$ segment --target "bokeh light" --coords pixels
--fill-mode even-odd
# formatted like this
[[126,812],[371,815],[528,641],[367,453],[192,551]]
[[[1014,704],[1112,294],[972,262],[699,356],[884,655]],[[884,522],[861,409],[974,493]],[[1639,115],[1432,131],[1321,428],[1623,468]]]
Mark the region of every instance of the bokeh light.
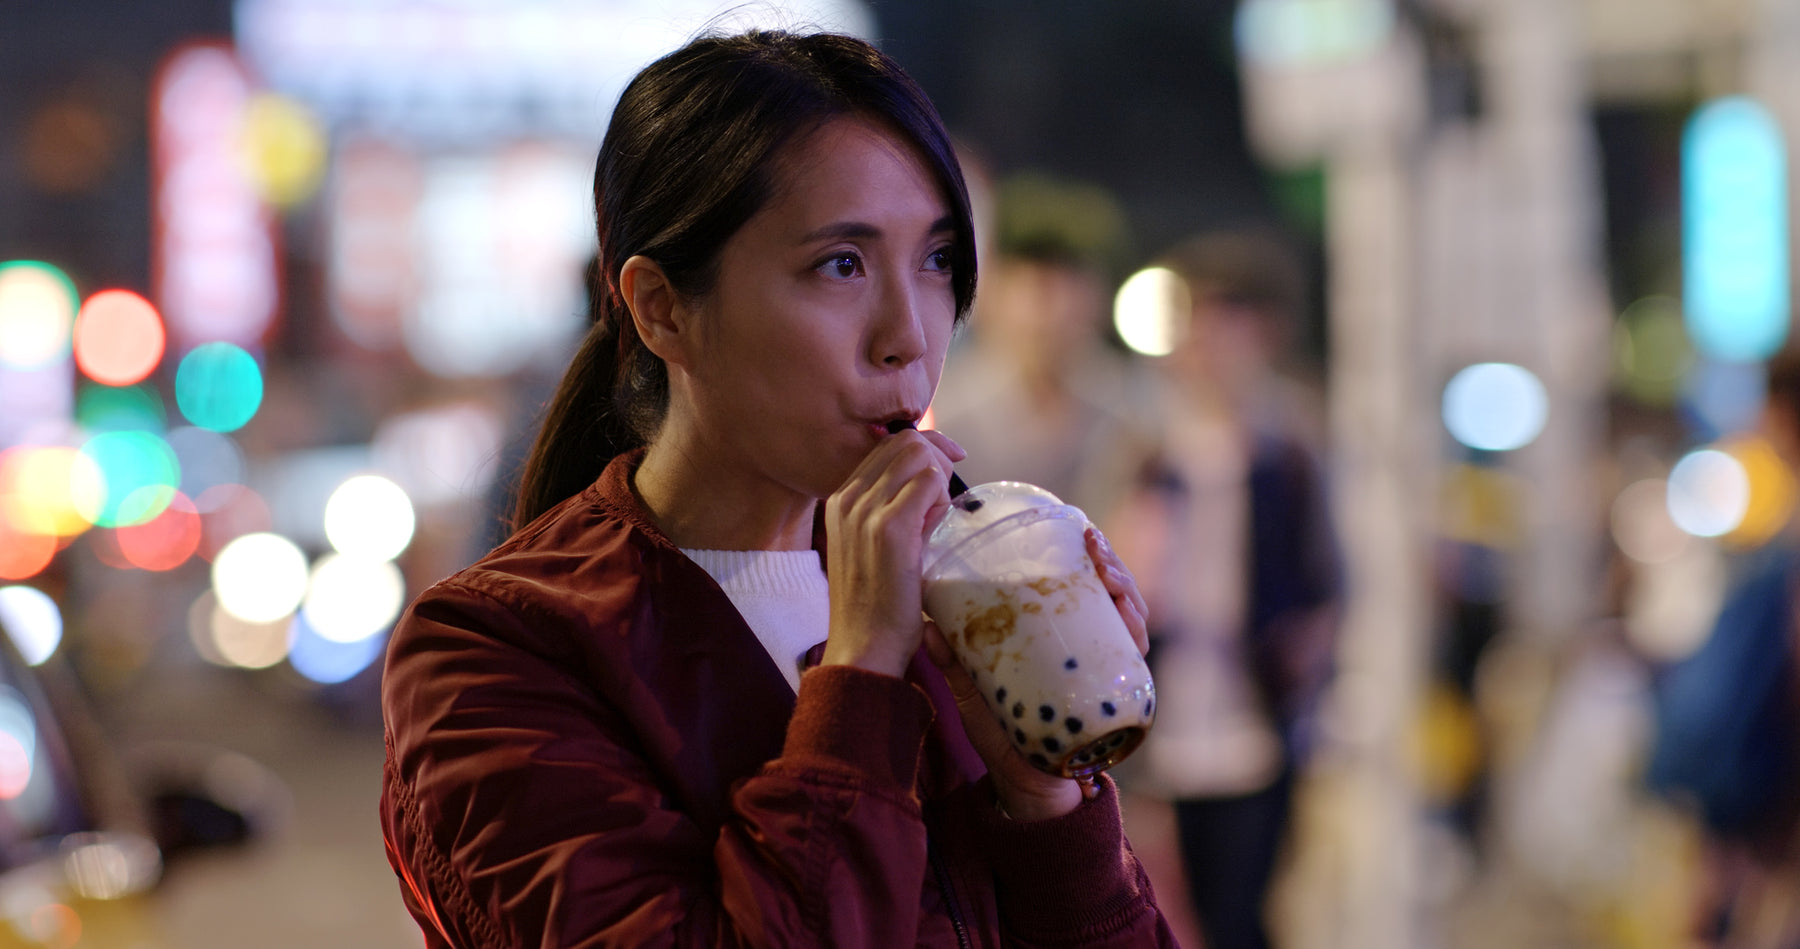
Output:
[[386,629],[398,615],[405,601],[405,582],[400,570],[391,560],[378,560],[332,553],[323,557],[314,565],[301,609],[308,627],[321,637],[332,642],[348,643],[366,639]]
[[105,502],[106,484],[101,467],[93,457],[76,449],[62,446],[23,446],[0,452],[0,519],[16,531],[53,537],[72,537],[88,529]]
[[240,428],[252,418],[260,406],[263,394],[263,376],[255,358],[242,348],[230,343],[214,342],[201,345],[183,357],[177,368],[175,386],[177,404],[184,416],[194,425],[219,432],[230,432]]
[[1761,360],[1773,355],[1787,339],[1790,315],[1787,160],[1782,128],[1768,109],[1748,97],[1728,96],[1708,103],[1695,112],[1684,131],[1681,146],[1683,296],[1687,327],[1697,349],[1716,359],[1737,362]]
[[1113,312],[1114,326],[1120,337],[1132,351],[1151,356],[1163,356],[1173,351],[1191,316],[1192,298],[1185,281],[1171,270],[1159,267],[1152,267],[1136,272],[1121,285],[1115,296]]
[[185,494],[176,491],[167,507],[154,518],[141,524],[122,527],[116,532],[115,540],[123,558],[134,567],[157,572],[172,570],[184,563],[197,552],[201,538],[201,519],[193,503]]
[[30,784],[34,769],[37,735],[36,720],[29,703],[15,688],[0,685],[0,799],[13,800],[21,796]]
[[63,637],[63,618],[60,608],[50,596],[37,588],[25,585],[0,586],[0,624],[4,624],[8,636],[28,665],[40,665],[55,653]]
[[49,264],[35,261],[16,260],[0,264],[0,366],[23,370],[37,369],[61,361],[70,351],[72,329],[79,299],[73,282],[59,269]]
[[1294,67],[1327,65],[1366,56],[1384,44],[1393,29],[1395,18],[1392,0],[1245,0],[1238,8],[1234,27],[1238,49],[1247,60],[1264,65]]
[[179,467],[175,454],[160,436],[142,430],[99,433],[82,446],[81,453],[93,461],[101,473],[104,489],[98,504],[89,503],[80,509],[83,516],[99,527],[117,527],[145,523],[160,514],[168,505],[180,480]]
[[1519,366],[1505,363],[1482,363],[1469,366],[1458,372],[1445,387],[1442,400],[1443,421],[1450,433],[1460,443],[1479,450],[1502,451],[1518,449],[1530,443],[1541,433],[1548,417],[1548,398],[1543,384],[1529,371]]
[[263,624],[285,619],[299,607],[306,592],[309,571],[305,554],[290,540],[274,533],[256,533],[238,537],[224,546],[213,560],[212,586],[222,610],[251,624]]
[[80,388],[76,403],[75,418],[81,429],[91,433],[120,431],[163,432],[167,421],[166,410],[159,394],[151,387],[139,385],[117,387],[106,385],[87,385]]
[[1716,537],[1730,532],[1742,522],[1748,508],[1750,497],[1749,479],[1742,465],[1731,455],[1716,449],[1703,449],[1689,453],[1678,461],[1671,471],[1668,479],[1667,504],[1669,514],[1674,523],[1684,531],[1699,537]]
[[1744,513],[1738,524],[1722,538],[1734,546],[1745,548],[1757,547],[1770,540],[1786,526],[1794,510],[1796,490],[1795,479],[1772,445],[1760,436],[1744,435],[1723,442],[1718,447],[1738,462],[1747,478],[1748,496]]
[[391,480],[378,475],[357,475],[343,482],[332,494],[327,502],[324,515],[326,536],[333,548],[340,553],[371,560],[390,560],[398,556],[411,542],[415,527],[415,514],[411,503],[405,492]]
[[1711,438],[1747,429],[1754,425],[1766,401],[1766,366],[1760,362],[1736,363],[1704,358],[1698,360],[1688,374],[1684,384],[1683,403],[1693,421],[1700,423],[1704,437]]
[[1614,500],[1610,513],[1610,526],[1613,537],[1622,553],[1640,563],[1655,564],[1668,562],[1680,555],[1692,536],[1676,525],[1670,516],[1668,504],[1668,484],[1664,479],[1652,478],[1634,482],[1622,490]]
[[179,489],[190,498],[199,499],[203,493],[215,487],[241,483],[245,475],[245,459],[243,451],[232,437],[211,430],[194,426],[181,426],[167,433],[166,440],[177,459],[181,474]]
[[213,592],[209,591],[197,598],[189,609],[188,620],[190,638],[201,657],[214,665],[251,669],[267,668],[280,662],[287,656],[292,638],[290,617],[264,622],[249,622],[223,609]]
[[350,642],[340,642],[327,639],[312,627],[303,611],[294,618],[288,661],[295,671],[311,681],[321,684],[334,684],[347,681],[369,666],[381,655],[386,643],[386,635],[373,635]]
[[77,365],[87,376],[106,385],[123,386],[135,384],[149,375],[161,361],[166,341],[166,333],[160,316],[150,302],[130,290],[114,289],[95,293],[83,304],[75,320],[73,332],[73,351]]
[[1624,311],[1615,325],[1613,342],[1616,374],[1620,387],[1634,398],[1652,405],[1671,405],[1681,390],[1682,380],[1694,363],[1695,357],[1684,326],[1679,302],[1670,296],[1654,295],[1636,301]]
[[0,580],[24,580],[41,573],[53,561],[58,549],[57,539],[50,535],[23,532],[11,526],[4,518],[0,518]]
[[264,201],[275,207],[288,208],[303,202],[316,191],[324,171],[327,150],[325,129],[308,108],[296,100],[277,94],[264,92],[252,95],[244,114],[243,137],[247,176]]

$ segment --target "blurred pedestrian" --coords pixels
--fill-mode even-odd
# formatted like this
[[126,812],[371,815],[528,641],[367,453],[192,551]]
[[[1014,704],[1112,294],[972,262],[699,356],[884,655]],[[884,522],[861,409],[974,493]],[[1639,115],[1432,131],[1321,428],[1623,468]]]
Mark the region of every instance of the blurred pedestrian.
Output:
[[1124,214],[1110,194],[1097,186],[1023,172],[1004,179],[996,189],[991,261],[987,265],[976,315],[966,340],[952,352],[933,409],[936,425],[954,434],[971,455],[958,469],[969,484],[998,480],[1024,481],[1045,488],[1101,524],[1128,489],[1152,442],[1153,423],[1144,415],[1144,394],[1123,354],[1107,346],[1105,329],[1115,275],[1127,241]]
[[[1114,784],[1053,778],[1026,763],[921,613],[920,559],[925,531],[947,507],[948,472],[965,453],[943,433],[910,430],[929,403],[953,329],[974,298],[975,264],[968,198],[949,142],[929,101],[896,64],[860,39],[755,32],[699,39],[647,67],[623,91],[599,154],[595,183],[604,307],[558,390],[522,482],[518,533],[479,563],[422,594],[394,630],[383,689],[388,745],[381,814],[384,838],[407,904],[432,947],[1022,945],[1133,946],[1174,944],[1122,828]],[[1096,533],[1089,554],[1116,571],[1107,588],[1141,642],[1144,610],[1133,581]]]
[[[1705,832],[1708,884],[1701,896],[1695,935],[1702,945],[1749,949],[1793,949],[1800,944],[1800,652],[1795,614],[1800,608],[1800,518],[1776,538],[1743,558],[1710,634],[1696,652],[1658,671],[1655,683],[1655,737],[1647,770],[1649,785],[1691,807]],[[1787,351],[1770,362],[1762,431],[1791,472],[1800,472],[1800,353]]]
[[1156,262],[1179,276],[1190,305],[1175,314],[1175,349],[1157,363],[1165,397],[1161,450],[1110,529],[1120,550],[1137,566],[1152,612],[1152,661],[1159,692],[1158,716],[1139,767],[1146,790],[1173,799],[1188,890],[1208,949],[1259,949],[1269,944],[1263,913],[1289,822],[1296,775],[1310,744],[1311,726],[1332,667],[1340,592],[1340,567],[1322,471],[1307,440],[1303,397],[1276,371],[1303,308],[1303,270],[1282,243],[1262,232],[1228,231],[1202,235],[1177,246]]

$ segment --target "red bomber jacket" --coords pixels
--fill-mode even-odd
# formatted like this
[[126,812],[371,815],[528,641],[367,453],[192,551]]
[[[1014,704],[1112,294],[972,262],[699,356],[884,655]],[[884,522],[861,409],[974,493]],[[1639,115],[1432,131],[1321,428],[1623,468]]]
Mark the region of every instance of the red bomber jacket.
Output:
[[919,653],[904,680],[847,667],[819,667],[804,673],[797,698],[721,589],[654,527],[629,484],[639,453],[616,459],[593,486],[549,512],[478,563],[425,592],[399,621],[389,649],[383,691],[387,747],[380,815],[388,856],[429,947],[770,946],[1114,947],[1174,945],[1147,880],[1124,838],[1114,786],[1060,819],[1017,823],[1002,816],[940,673]]

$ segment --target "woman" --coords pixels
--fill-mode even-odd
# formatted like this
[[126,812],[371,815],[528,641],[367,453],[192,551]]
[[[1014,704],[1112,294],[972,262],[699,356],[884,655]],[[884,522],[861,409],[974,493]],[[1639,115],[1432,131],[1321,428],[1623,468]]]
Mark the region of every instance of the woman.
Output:
[[[570,367],[524,475],[517,534],[481,562],[425,593],[396,628],[383,687],[389,746],[382,807],[384,836],[407,903],[433,946],[712,945],[1141,945],[1171,942],[1141,870],[1124,842],[1112,783],[1084,788],[1034,771],[1012,749],[934,632],[926,652],[919,569],[923,533],[945,507],[947,474],[963,452],[943,434],[905,430],[928,405],[952,330],[974,296],[974,262],[967,196],[946,136],[929,102],[896,65],[863,42],[840,36],[757,33],[699,40],[646,68],[621,96],[596,167],[602,312]],[[1123,614],[1141,636],[1143,609],[1130,577],[1097,536],[1090,542]],[[823,639],[822,660],[801,676],[802,654]]]

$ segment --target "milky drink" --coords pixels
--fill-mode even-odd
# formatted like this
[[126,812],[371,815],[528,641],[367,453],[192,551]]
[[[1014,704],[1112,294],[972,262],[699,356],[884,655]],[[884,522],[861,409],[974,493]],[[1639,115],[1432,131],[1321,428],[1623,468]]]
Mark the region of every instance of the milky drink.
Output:
[[1154,715],[1155,690],[1146,666],[1085,549],[1086,516],[1041,489],[1014,482],[998,482],[969,489],[930,537],[925,558],[924,606],[979,686],[993,714],[1026,758],[1043,771],[1066,776],[1089,775],[1119,762],[1140,743]]

